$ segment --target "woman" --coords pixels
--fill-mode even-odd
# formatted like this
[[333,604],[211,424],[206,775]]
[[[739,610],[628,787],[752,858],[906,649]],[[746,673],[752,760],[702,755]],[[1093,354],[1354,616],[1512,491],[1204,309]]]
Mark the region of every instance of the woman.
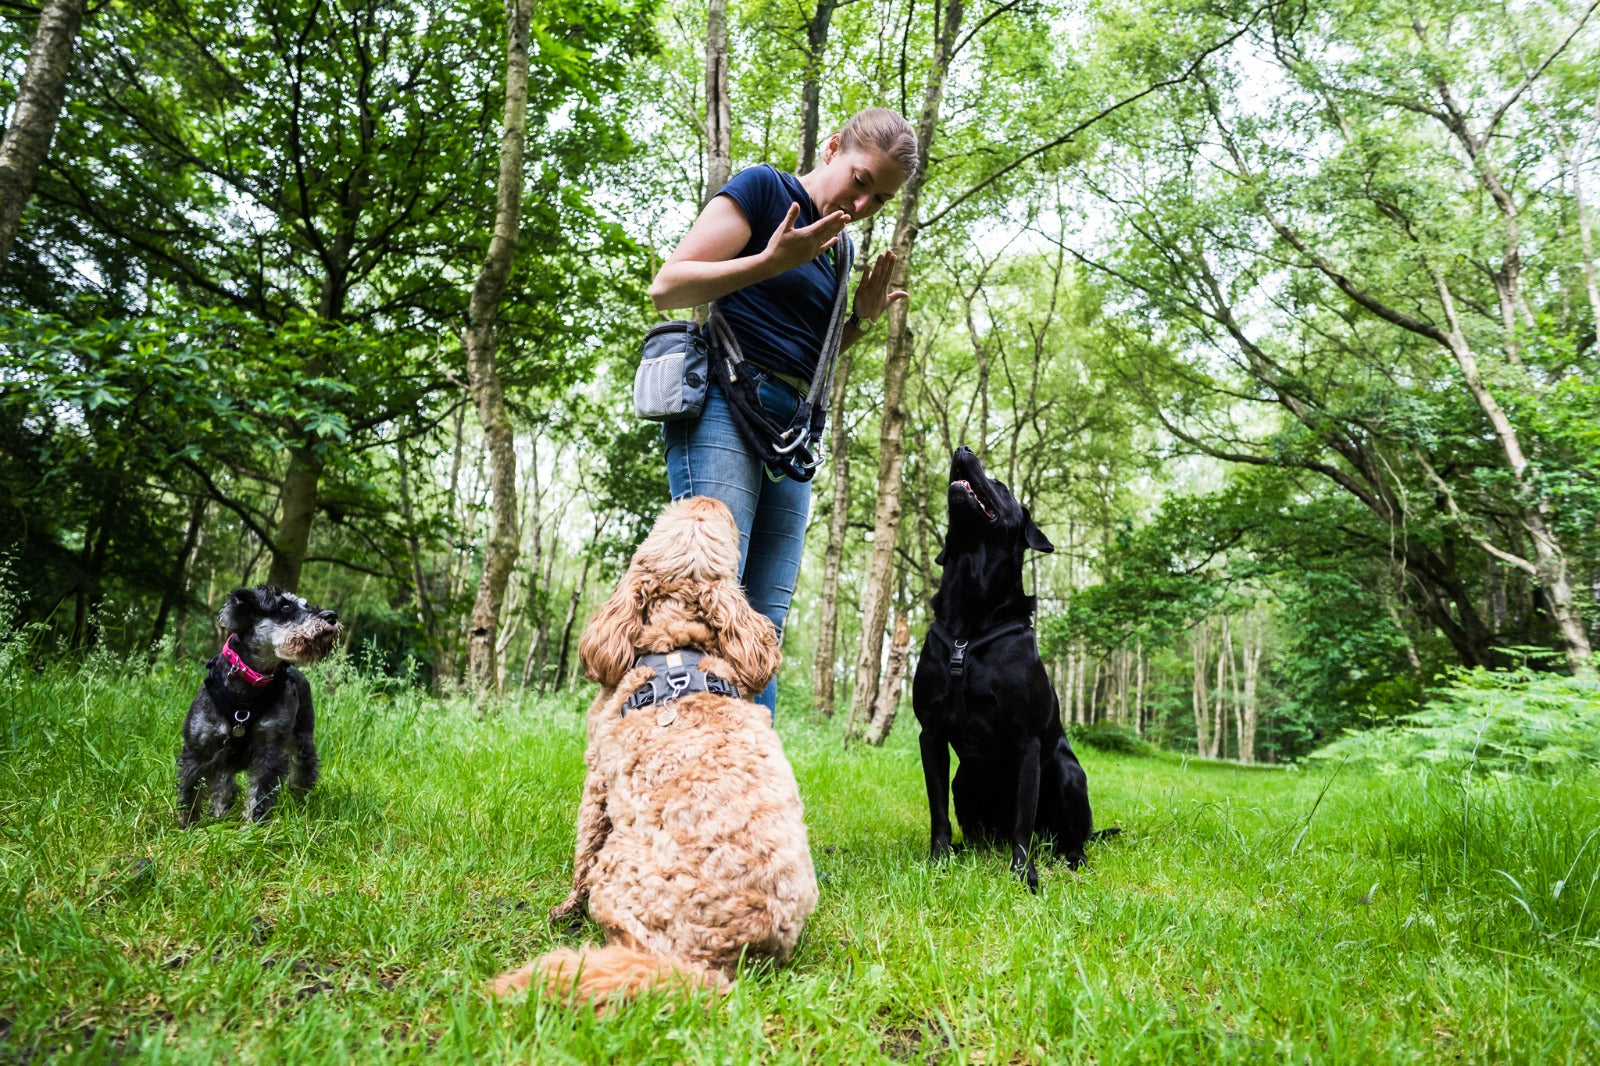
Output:
[[[714,302],[740,345],[766,415],[781,427],[794,415],[818,365],[836,293],[835,248],[846,225],[874,215],[898,191],[916,165],[918,148],[914,131],[902,116],[885,109],[870,109],[853,116],[822,148],[820,165],[803,176],[782,173],[765,164],[740,172],[710,201],[654,279],[649,293],[658,311]],[[799,570],[810,498],[811,482],[772,476],[741,435],[721,387],[713,379],[701,417],[663,425],[671,497],[715,496],[731,508],[741,533],[741,579],[752,607],[772,620],[781,635]],[[905,291],[887,291],[896,256],[884,252],[862,274],[842,336],[843,349],[858,341],[893,300],[908,298]],[[775,712],[775,680],[757,699]]]

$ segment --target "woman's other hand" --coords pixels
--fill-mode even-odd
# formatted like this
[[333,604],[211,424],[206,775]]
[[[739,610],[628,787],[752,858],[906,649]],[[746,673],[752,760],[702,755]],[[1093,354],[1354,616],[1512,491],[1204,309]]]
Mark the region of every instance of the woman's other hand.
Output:
[[892,302],[909,298],[909,293],[904,290],[889,291],[889,286],[897,256],[892,252],[884,252],[864,272],[855,294],[852,310],[864,322],[870,324],[880,317]]

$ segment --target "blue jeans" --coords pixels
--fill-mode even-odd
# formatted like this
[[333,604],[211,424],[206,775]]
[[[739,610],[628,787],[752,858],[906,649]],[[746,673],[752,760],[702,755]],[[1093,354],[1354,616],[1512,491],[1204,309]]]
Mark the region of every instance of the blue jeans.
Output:
[[[751,453],[734,422],[722,389],[714,382],[710,385],[704,410],[699,418],[663,424],[669,487],[672,499],[695,495],[716,497],[730,508],[740,531],[740,579],[753,609],[771,619],[781,636],[796,584],[809,509],[811,483],[785,478],[775,481],[757,456]],[[751,368],[767,416],[784,425],[799,406],[800,397],[790,385]],[[756,700],[775,714],[776,678]]]

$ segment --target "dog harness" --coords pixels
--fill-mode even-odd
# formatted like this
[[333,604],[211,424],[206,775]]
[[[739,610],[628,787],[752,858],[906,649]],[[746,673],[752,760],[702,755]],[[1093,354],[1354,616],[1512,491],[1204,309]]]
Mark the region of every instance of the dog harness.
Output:
[[979,634],[975,639],[956,639],[943,624],[936,620],[930,623],[930,631],[936,633],[952,647],[948,664],[957,714],[965,717],[965,674],[973,651],[1002,637],[1021,632],[1032,632],[1032,619],[1015,620]]
[[[288,674],[278,667],[264,675],[250,668],[232,648],[231,633],[219,655],[208,661],[204,687],[219,712],[232,718],[230,733],[233,738],[243,738],[250,726],[254,708],[264,702],[272,702],[277,700]],[[229,690],[227,680],[236,675],[248,683],[254,690],[248,697],[242,697]]]
[[629,711],[657,704],[667,704],[688,693],[704,691],[719,695],[738,698],[740,693],[736,685],[716,675],[703,672],[697,664],[707,656],[701,652],[685,648],[663,654],[647,654],[636,659],[634,665],[648,667],[654,672],[651,680],[644,686],[633,692],[622,707],[621,713],[624,717]]

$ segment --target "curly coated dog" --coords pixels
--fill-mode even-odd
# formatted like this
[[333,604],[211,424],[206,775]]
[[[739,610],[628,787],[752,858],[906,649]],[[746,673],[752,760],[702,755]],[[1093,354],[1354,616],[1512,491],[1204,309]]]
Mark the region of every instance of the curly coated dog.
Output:
[[580,655],[588,676],[603,686],[588,713],[587,776],[579,810],[573,891],[551,914],[552,923],[572,918],[584,905],[606,933],[605,946],[554,951],[492,982],[490,990],[501,995],[533,984],[547,996],[604,1006],[648,988],[677,984],[725,991],[745,956],[787,961],[819,896],[796,781],[766,709],[740,696],[761,691],[776,672],[781,658],[774,626],[749,606],[738,584],[739,535],[730,511],[719,501],[700,497],[671,502],[639,548],[624,579],[581,636]]
[[1054,547],[1005,484],[988,476],[976,455],[963,446],[953,456],[948,494],[949,522],[946,543],[935,561],[944,568],[913,684],[913,708],[921,727],[920,748],[931,819],[931,857],[937,861],[952,851],[950,812],[950,748],[960,757],[953,784],[955,813],[968,840],[1010,841],[1013,871],[1036,893],[1039,877],[1029,850],[1036,829],[1074,868],[1083,863],[1085,842],[1120,831],[1093,832],[1086,775],[1065,736],[1057,698],[1039,654],[1032,624],[1036,600],[1023,589],[1023,559],[1027,549],[1050,553]]
[[187,826],[198,816],[201,804],[200,784],[206,784],[213,817],[227,813],[237,793],[236,773],[248,770],[245,817],[258,822],[269,813],[286,776],[295,792],[306,793],[318,780],[319,762],[314,739],[314,713],[309,683],[295,665],[316,662],[331,652],[341,630],[336,615],[280,588],[266,585],[232,590],[217,618],[226,635],[221,652],[207,663],[208,671],[183,724],[184,745],[177,759],[179,824]]

